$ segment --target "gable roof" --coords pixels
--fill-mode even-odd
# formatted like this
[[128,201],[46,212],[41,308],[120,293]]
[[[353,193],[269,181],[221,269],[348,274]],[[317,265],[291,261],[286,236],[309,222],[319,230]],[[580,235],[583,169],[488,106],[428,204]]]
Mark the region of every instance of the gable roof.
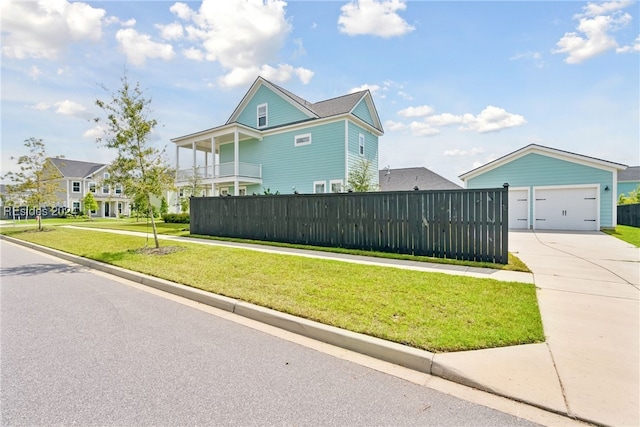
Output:
[[108,165],[102,164],[89,162],[79,161],[62,158],[48,158],[55,166],[65,178],[86,178]]
[[618,172],[618,182],[625,181],[640,181],[640,166],[633,166]]
[[477,168],[471,170],[458,176],[464,181],[489,171],[526,155],[533,153],[581,164],[601,169],[622,171],[628,167],[625,165],[596,158],[553,148],[535,144],[531,144],[524,147],[483,165]]
[[424,167],[414,167],[410,168],[390,169],[385,168],[379,171],[379,183],[381,191],[405,191],[413,190],[417,186],[419,190],[453,190],[462,189],[462,187],[452,182],[432,171]]
[[383,132],[382,126],[377,112],[373,103],[371,94],[369,90],[360,91],[318,102],[312,103],[273,83],[259,76],[254,82],[225,124],[233,123],[238,117],[246,105],[259,88],[260,86],[265,85],[277,94],[304,113],[311,119],[325,118],[335,116],[351,113],[356,106],[364,99],[372,113],[372,117],[374,122],[373,127],[378,131]]

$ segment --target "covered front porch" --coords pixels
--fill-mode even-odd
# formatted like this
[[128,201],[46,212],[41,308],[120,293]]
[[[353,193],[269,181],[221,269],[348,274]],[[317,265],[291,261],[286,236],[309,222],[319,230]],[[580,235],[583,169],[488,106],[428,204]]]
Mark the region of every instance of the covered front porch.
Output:
[[[204,188],[205,195],[222,195],[221,189],[231,189],[232,195],[241,195],[241,189],[251,185],[262,185],[262,165],[257,163],[240,162],[240,144],[246,141],[262,141],[262,135],[259,131],[237,123],[234,123],[170,140],[176,145],[176,187]],[[232,150],[226,150],[227,155],[221,160],[221,147],[228,144],[232,144]],[[184,150],[190,150],[185,160]]]

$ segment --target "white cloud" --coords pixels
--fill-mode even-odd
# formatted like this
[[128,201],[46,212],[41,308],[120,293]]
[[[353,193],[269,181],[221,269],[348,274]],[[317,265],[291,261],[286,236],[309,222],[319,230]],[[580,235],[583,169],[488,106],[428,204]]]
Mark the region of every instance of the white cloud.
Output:
[[132,64],[140,66],[144,64],[147,58],[159,58],[165,60],[169,60],[173,58],[175,54],[173,47],[169,44],[165,44],[153,42],[148,34],[140,34],[134,29],[129,28],[119,30],[116,34],[116,38],[127,58]]
[[87,109],[82,105],[70,100],[64,100],[54,104],[58,107],[56,113],[69,116],[86,117],[87,115]]
[[574,16],[575,19],[579,19],[585,17],[594,17],[599,15],[608,14],[626,8],[634,3],[630,0],[623,0],[619,1],[615,1],[599,3],[590,3],[582,9],[586,12],[583,14],[578,14]]
[[380,86],[378,85],[374,85],[364,84],[360,86],[350,89],[349,93],[353,93],[361,91],[368,90],[373,94],[374,94],[380,90]]
[[175,22],[166,25],[158,24],[154,25],[160,30],[161,37],[166,40],[177,40],[181,39],[184,35],[184,30],[181,24]]
[[86,40],[94,42],[100,40],[102,36],[102,20],[106,13],[104,9],[94,8],[85,3],[79,2],[70,3],[65,0],[49,1],[45,0],[37,1],[3,0],[0,4],[0,21],[3,35],[2,40],[2,54],[8,57],[20,59],[29,58],[35,58],[56,59],[71,43]]
[[56,102],[52,105],[48,103],[44,102],[40,102],[37,104],[30,107],[30,108],[42,111],[48,110],[54,107],[57,107],[55,111],[58,114],[86,119],[91,118],[91,113],[87,111],[86,107],[74,101],[68,100],[64,100]]
[[384,126],[386,130],[393,131],[399,131],[407,129],[406,125],[400,122],[396,122],[391,120],[388,120],[384,122]]
[[37,66],[33,65],[30,70],[29,75],[33,80],[38,80],[38,78],[42,73],[42,72]]
[[623,47],[616,49],[616,53],[625,53],[636,52],[640,52],[640,34],[634,41],[632,45],[623,46]]
[[338,20],[338,26],[340,31],[351,36],[360,35],[372,35],[387,38],[403,35],[415,29],[396,13],[406,9],[406,5],[404,1],[398,0],[357,0],[341,6],[341,14]]
[[280,64],[277,68],[267,65],[260,67],[237,67],[222,77],[218,80],[219,84],[224,87],[233,87],[246,85],[252,82],[259,76],[278,83],[287,82],[293,75],[297,76],[303,84],[307,84],[313,76],[313,71],[301,67],[297,68],[287,64]]
[[105,129],[98,125],[84,132],[82,136],[88,138],[97,139],[95,138],[103,137],[105,134]]
[[182,51],[183,55],[188,59],[194,60],[199,62],[204,60],[205,56],[204,52],[193,47],[189,47],[191,48],[185,49]]
[[519,60],[528,61],[532,61],[537,68],[544,68],[544,62],[542,58],[542,54],[539,52],[526,52],[524,53],[519,53],[509,58],[509,60],[514,61],[521,61]]
[[[217,61],[227,72],[218,81],[222,86],[231,87],[250,83],[259,75],[281,82],[296,76],[304,83],[308,83],[313,75],[312,71],[305,68],[296,68],[287,64],[271,65],[278,55],[292,29],[285,12],[286,1],[278,0],[204,0],[196,11],[192,9],[185,3],[175,3],[169,10],[185,22],[184,29],[187,40],[193,42],[194,46],[184,49],[183,53],[187,58],[197,60]],[[302,54],[304,49],[300,40],[294,42],[298,47],[297,54]]]
[[51,106],[51,105],[45,102],[41,102],[37,104],[31,107],[31,108],[42,111],[49,109]]
[[474,116],[470,114],[460,115],[454,115],[450,113],[443,113],[438,115],[434,115],[426,118],[425,121],[430,124],[436,126],[447,126],[447,125],[463,123],[467,120],[472,121]]
[[479,133],[484,133],[498,131],[507,128],[520,126],[526,123],[526,121],[524,117],[520,115],[509,113],[504,109],[492,106],[487,106],[481,113],[474,117],[468,113],[463,116],[463,124],[467,126],[462,128],[475,131]]
[[409,126],[409,128],[414,136],[433,136],[439,134],[440,132],[439,130],[426,123],[422,122],[417,122],[413,121]]
[[406,100],[410,101],[414,99],[411,95],[403,91],[399,91],[398,93],[398,97],[399,96]]
[[595,4],[597,3],[590,3],[583,8],[584,13],[575,15],[573,19],[580,19],[575,32],[567,32],[556,44],[557,48],[552,53],[566,53],[565,62],[569,64],[577,64],[610,50],[614,50],[618,53],[633,51],[633,47],[627,46],[620,48],[616,40],[611,33],[628,26],[632,19],[631,14],[621,12],[633,2],[626,0]]
[[475,147],[470,150],[463,150],[459,149],[447,150],[444,151],[444,156],[474,156],[485,152],[485,150],[481,148],[475,148]]
[[306,55],[307,52],[304,47],[302,39],[298,38],[292,40],[296,47],[295,51],[293,53],[293,58],[301,56]]
[[435,111],[433,107],[426,105],[415,107],[409,107],[401,110],[396,113],[402,117],[422,117],[427,116],[431,114]]

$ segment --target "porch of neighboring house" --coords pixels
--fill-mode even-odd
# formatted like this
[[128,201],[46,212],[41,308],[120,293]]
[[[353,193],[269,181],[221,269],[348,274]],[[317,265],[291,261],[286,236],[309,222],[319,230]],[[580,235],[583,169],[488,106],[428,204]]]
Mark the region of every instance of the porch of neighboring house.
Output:
[[96,196],[96,200],[98,207],[92,214],[94,217],[109,218],[118,218],[124,216],[131,216],[130,203],[128,199],[117,200],[109,199],[110,200],[97,198]]
[[[195,183],[202,188],[205,196],[232,195],[244,195],[246,186],[251,185],[262,184],[262,164],[240,162],[240,146],[247,141],[258,142],[263,141],[261,133],[243,125],[237,124],[230,124],[182,137],[171,139],[176,145],[176,187],[180,190],[186,187],[193,187]],[[222,146],[232,145],[232,150]],[[184,157],[186,150],[186,160]],[[181,157],[183,161],[181,167]]]

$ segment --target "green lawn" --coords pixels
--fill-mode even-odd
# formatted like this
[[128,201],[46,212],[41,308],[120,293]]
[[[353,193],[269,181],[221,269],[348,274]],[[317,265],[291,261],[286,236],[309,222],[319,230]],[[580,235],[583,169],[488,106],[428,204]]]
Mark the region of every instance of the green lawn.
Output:
[[54,227],[46,232],[22,232],[17,228],[2,227],[1,232],[15,237],[216,293],[350,330],[435,352],[467,350],[537,342],[543,342],[544,338],[534,285],[381,267],[268,253],[208,245],[171,242],[183,249],[168,255],[141,255],[134,250],[144,245],[144,238]]
[[[189,224],[176,224],[157,221],[156,226],[159,234],[194,237],[195,238],[226,241],[302,249],[357,255],[368,256],[391,259],[398,259],[414,261],[467,266],[485,268],[491,268],[514,271],[530,272],[527,266],[513,254],[509,253],[508,258],[509,263],[505,265],[486,262],[463,261],[459,260],[401,254],[339,248],[323,247],[304,245],[233,238],[193,235],[189,233]],[[87,222],[72,224],[87,227],[116,229],[152,233],[151,223],[144,219],[140,220],[127,219],[129,220],[94,222]]]
[[602,230],[606,233],[631,244],[637,247],[640,247],[640,228],[622,225],[617,225],[615,230]]

